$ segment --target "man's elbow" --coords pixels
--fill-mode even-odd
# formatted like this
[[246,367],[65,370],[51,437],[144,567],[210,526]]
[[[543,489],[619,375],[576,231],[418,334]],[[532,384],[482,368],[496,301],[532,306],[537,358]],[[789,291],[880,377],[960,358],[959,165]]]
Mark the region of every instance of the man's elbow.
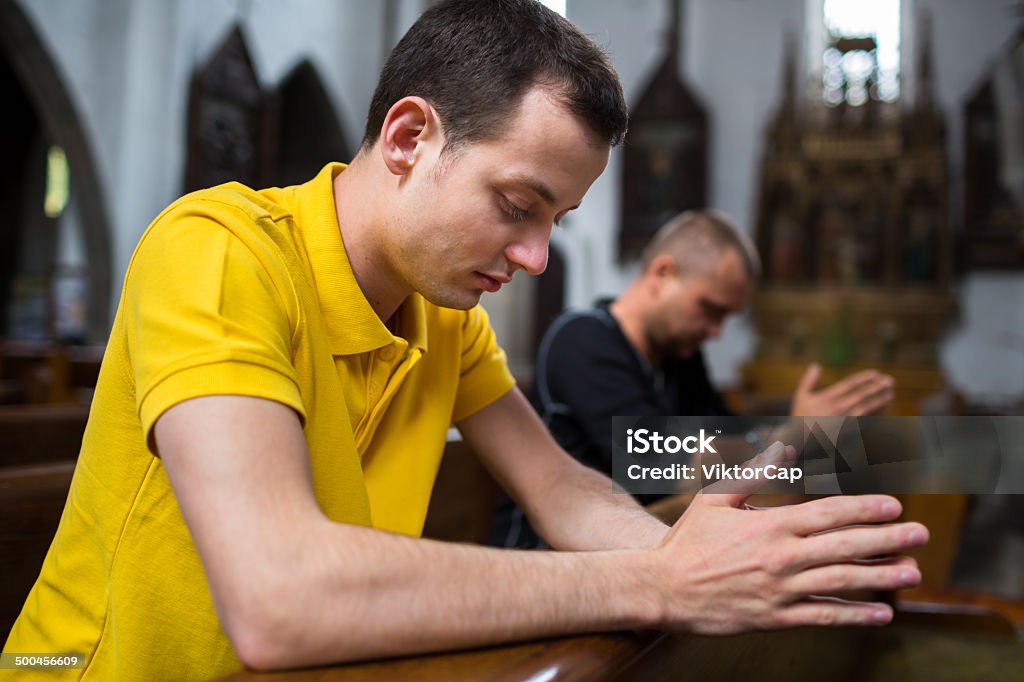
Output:
[[[358,635],[359,624],[347,614],[334,613],[330,627],[320,623],[316,605],[309,602],[320,598],[296,592],[294,584],[285,580],[277,588],[265,586],[238,594],[232,603],[218,609],[222,626],[240,661],[246,668],[260,672],[299,668],[330,663],[341,663],[366,657],[367,652],[359,650],[368,643]],[[332,633],[350,633],[341,639]]]
[[303,604],[303,595],[296,592],[295,585],[286,580],[279,580],[273,573],[267,572],[258,577],[251,571],[245,575],[236,575],[234,580],[222,581],[220,585],[210,584],[221,626],[242,664],[247,668],[258,671],[266,671],[300,667],[314,663],[310,658],[311,632],[316,629],[309,620],[315,616]]
[[244,627],[239,631],[228,635],[231,641],[239,660],[246,669],[259,672],[265,672],[286,669],[289,665],[274,644],[258,632],[258,627]]
[[301,653],[297,648],[291,635],[294,625],[281,606],[276,612],[265,604],[260,604],[257,597],[244,606],[237,605],[227,608],[221,618],[222,626],[240,661],[246,668],[256,671],[269,671],[301,666]]
[[[240,620],[224,628],[242,665],[247,669],[258,672],[267,672],[301,668],[318,665],[339,664],[364,659],[383,652],[359,649],[367,645],[365,641],[360,642],[357,635],[334,642],[316,636],[316,625],[299,622],[295,619],[281,619],[265,616],[261,619],[254,618],[244,622]],[[350,633],[358,626],[352,622],[347,628]]]

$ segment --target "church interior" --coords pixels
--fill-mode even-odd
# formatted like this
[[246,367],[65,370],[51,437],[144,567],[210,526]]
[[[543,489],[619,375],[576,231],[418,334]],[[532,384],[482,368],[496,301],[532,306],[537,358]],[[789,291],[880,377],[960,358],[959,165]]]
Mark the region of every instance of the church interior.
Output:
[[[620,77],[631,112],[630,132],[580,206],[552,233],[548,270],[537,279],[520,275],[502,292],[482,300],[517,381],[529,387],[540,337],[559,312],[620,293],[640,267],[640,251],[661,224],[680,211],[711,206],[728,214],[749,234],[762,258],[763,272],[750,309],[734,316],[704,349],[711,379],[735,410],[753,415],[787,414],[787,401],[808,362],[819,362],[827,382],[864,368],[879,368],[896,380],[888,415],[993,419],[1003,473],[1019,485],[976,493],[904,496],[906,515],[930,525],[933,542],[919,553],[923,585],[890,596],[912,622],[945,634],[935,650],[965,660],[984,655],[997,680],[1023,673],[1024,596],[1024,394],[1024,1],[995,0],[568,0],[551,4],[606,49]],[[187,192],[236,179],[254,188],[302,183],[330,161],[348,161],[357,150],[377,74],[391,48],[432,0],[164,0],[0,0],[0,83],[6,101],[0,160],[7,217],[0,233],[0,630],[5,635],[38,571],[64,504],[124,274],[140,235],[163,207]],[[425,533],[441,539],[477,542],[486,529],[496,485],[455,440],[439,475]],[[862,679],[890,679],[900,665],[933,666],[915,645],[916,630]],[[662,672],[681,662],[665,653]],[[570,656],[569,645],[542,655]]]

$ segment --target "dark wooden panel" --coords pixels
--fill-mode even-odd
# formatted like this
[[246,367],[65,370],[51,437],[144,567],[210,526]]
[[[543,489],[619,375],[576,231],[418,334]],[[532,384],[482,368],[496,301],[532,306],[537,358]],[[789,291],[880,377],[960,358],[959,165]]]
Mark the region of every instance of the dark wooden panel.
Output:
[[665,56],[631,109],[629,135],[623,147],[621,220],[619,236],[620,260],[635,258],[663,224],[682,211],[706,207],[708,191],[708,149],[711,130],[706,109],[696,94],[685,83],[679,68],[680,46],[681,0],[669,0],[670,13]]
[[4,340],[0,343],[0,380],[10,383],[20,389],[20,401],[30,403],[54,403],[69,402],[68,377],[68,361],[66,351],[60,344],[49,341],[28,341]]
[[445,451],[432,494],[423,533],[424,537],[448,541],[485,543],[498,497],[499,488],[489,473],[463,441],[451,441],[446,444]]
[[0,467],[47,463],[56,461],[75,460],[79,453],[90,407],[79,405],[25,405],[21,406],[7,406],[0,408]]
[[5,640],[37,576],[58,524],[67,496],[75,464],[72,460],[33,466],[0,469],[0,633]]
[[238,181],[251,187],[265,187],[269,181],[272,173],[276,132],[273,96],[263,89],[240,25],[235,25],[208,62],[194,72],[190,89],[188,116],[188,154],[185,183],[187,192],[232,181]]
[[98,345],[90,346],[72,346],[67,349],[68,359],[68,379],[71,389],[84,388],[95,388],[97,383],[101,364],[106,346]]
[[1015,638],[963,633],[957,629],[898,623],[881,629],[801,629],[723,637],[707,637],[679,634],[627,633],[574,637],[465,652],[278,673],[237,672],[222,679],[236,682],[426,680],[506,682],[514,680],[577,681],[644,680],[782,680],[877,681],[903,679],[938,681],[1024,679],[1024,643]]
[[238,672],[223,679],[230,680],[328,680],[365,681],[386,679],[471,681],[484,679],[496,682],[519,680],[547,680],[593,682],[617,680],[742,679],[830,680],[839,681],[856,679],[859,656],[868,632],[850,629],[803,629],[770,633],[758,633],[729,637],[703,637],[691,635],[647,632],[588,635],[469,651],[273,674]]

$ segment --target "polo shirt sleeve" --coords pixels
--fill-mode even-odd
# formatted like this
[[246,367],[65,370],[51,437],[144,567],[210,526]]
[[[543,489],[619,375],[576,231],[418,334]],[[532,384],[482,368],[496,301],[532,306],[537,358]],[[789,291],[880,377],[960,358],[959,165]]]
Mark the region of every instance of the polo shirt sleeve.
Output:
[[508,392],[515,384],[515,380],[508,368],[506,354],[498,344],[487,315],[481,306],[478,305],[464,314],[461,332],[462,344],[460,378],[453,411],[452,422],[458,422],[490,404]]
[[234,207],[196,202],[166,211],[147,232],[136,251],[126,277],[122,311],[131,373],[135,388],[138,415],[147,438],[157,418],[175,404],[194,397],[229,394],[264,398],[286,404],[305,419],[297,376],[291,360],[291,338],[297,313],[284,262],[272,241],[256,225],[257,219]]

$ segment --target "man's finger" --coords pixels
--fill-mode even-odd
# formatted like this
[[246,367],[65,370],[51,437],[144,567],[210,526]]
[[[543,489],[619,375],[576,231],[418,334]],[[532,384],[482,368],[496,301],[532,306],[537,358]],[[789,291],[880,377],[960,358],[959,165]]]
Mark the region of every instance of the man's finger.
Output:
[[821,370],[820,366],[816,363],[812,363],[805,371],[798,383],[796,393],[808,393],[814,391],[820,378]]
[[880,411],[890,404],[894,397],[894,392],[891,385],[884,385],[873,393],[863,397],[853,406],[849,412],[849,416],[861,416],[874,414]]
[[868,590],[894,590],[917,586],[921,581],[921,572],[913,562],[891,560],[877,563],[842,563],[812,568],[793,576],[787,586],[794,597],[801,598],[807,594],[822,595],[833,595],[846,592]]
[[734,478],[719,480],[702,488],[699,495],[709,495],[715,503],[725,506],[739,507],[750,496],[758,491],[767,483],[773,481],[766,476],[765,466],[787,467],[797,461],[797,452],[792,446],[784,445],[780,442],[775,442],[756,456],[739,466],[741,473]]
[[873,393],[883,388],[890,387],[895,383],[892,377],[872,369],[861,371],[841,379],[825,389],[824,393],[834,398],[846,397],[851,398]]
[[900,556],[879,557],[868,559],[857,560],[853,563],[865,565],[876,565],[899,566],[917,568],[918,564],[916,559],[907,555],[898,555]]
[[790,531],[799,536],[806,536],[851,525],[860,524],[887,523],[896,520],[902,512],[902,507],[896,498],[884,495],[868,495],[846,496],[838,495],[783,508],[786,518],[785,522]]
[[777,611],[775,624],[780,628],[802,626],[821,626],[884,625],[890,622],[893,616],[892,608],[885,603],[858,602],[826,597],[810,597]]
[[848,562],[910,550],[926,544],[928,537],[927,528],[920,523],[909,522],[880,526],[853,526],[811,536],[802,541],[800,552],[794,563],[800,568],[805,568],[833,563]]

